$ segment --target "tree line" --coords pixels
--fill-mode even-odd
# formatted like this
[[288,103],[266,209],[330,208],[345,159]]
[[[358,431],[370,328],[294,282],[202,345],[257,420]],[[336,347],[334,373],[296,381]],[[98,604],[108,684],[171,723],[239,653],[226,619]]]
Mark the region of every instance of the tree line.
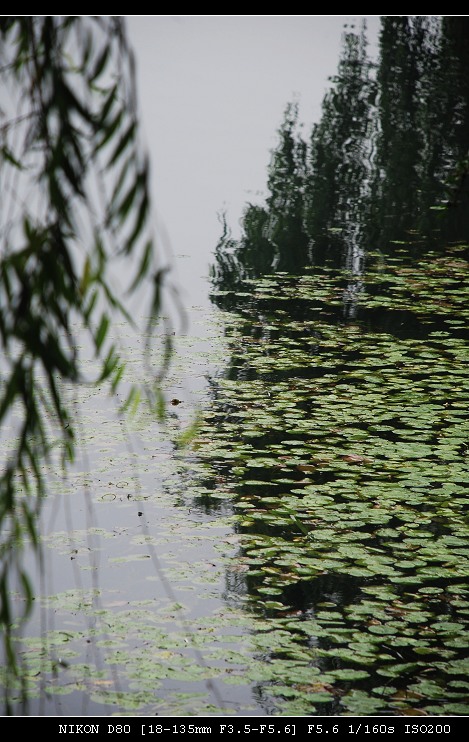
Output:
[[241,238],[233,240],[227,223],[216,249],[216,260],[212,269],[214,286],[226,289],[245,278],[276,270],[300,271],[303,266],[329,263],[359,270],[370,249],[390,253],[400,242],[413,243],[413,248],[467,239],[469,220],[467,208],[469,159],[469,79],[467,75],[469,51],[469,19],[464,16],[385,16],[381,17],[377,59],[370,56],[366,27],[345,30],[337,71],[324,98],[319,122],[314,125],[308,139],[302,139],[298,124],[298,103],[289,103],[278,133],[278,145],[272,153],[267,180],[267,196],[264,204],[247,204],[243,215]]

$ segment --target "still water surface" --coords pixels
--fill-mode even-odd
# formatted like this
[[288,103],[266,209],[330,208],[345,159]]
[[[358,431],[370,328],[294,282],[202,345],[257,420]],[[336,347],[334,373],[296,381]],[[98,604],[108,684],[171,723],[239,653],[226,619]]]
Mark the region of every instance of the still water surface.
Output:
[[[104,389],[81,390],[75,404],[82,420],[82,455],[66,482],[50,473],[50,493],[44,508],[45,569],[37,579],[37,611],[24,636],[30,714],[205,715],[467,714],[467,481],[467,234],[466,183],[458,168],[467,149],[468,96],[464,62],[466,25],[389,17],[383,27],[378,69],[368,59],[364,36],[355,31],[344,37],[337,77],[323,103],[320,120],[307,142],[299,130],[297,108],[288,108],[268,175],[266,202],[247,208],[239,236],[231,234],[229,221],[212,258],[211,301],[193,302],[189,332],[176,339],[176,352],[165,389],[168,414],[164,427],[142,406],[132,420],[119,420]],[[121,328],[133,378],[145,378],[142,342]],[[188,447],[180,434],[192,430]]]

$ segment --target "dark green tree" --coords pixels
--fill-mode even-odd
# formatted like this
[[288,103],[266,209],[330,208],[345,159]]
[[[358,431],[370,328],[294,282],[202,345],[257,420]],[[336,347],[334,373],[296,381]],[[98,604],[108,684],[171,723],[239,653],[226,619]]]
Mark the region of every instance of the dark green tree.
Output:
[[[257,205],[249,204],[245,211],[242,222],[242,235],[240,240],[233,239],[224,214],[222,219],[223,227],[223,233],[215,249],[215,262],[211,267],[212,281],[215,289],[220,289],[224,292],[228,291],[235,292],[240,289],[240,285],[243,280],[256,277],[272,270],[274,248],[268,236],[269,213],[265,207]],[[226,305],[225,298],[222,304]]]
[[[464,239],[469,227],[467,210],[464,205],[469,197],[469,83],[467,75],[469,60],[469,19],[464,16],[444,16],[438,23],[432,37],[432,49],[427,53],[432,64],[425,80],[424,114],[425,146],[422,168],[422,213],[427,217],[425,226],[429,223],[428,230],[436,229],[448,240]],[[428,219],[429,212],[433,219]]]
[[468,59],[468,22],[464,17],[412,16],[386,16],[382,18],[380,40],[380,58],[377,76],[378,90],[376,153],[370,200],[370,228],[367,239],[386,250],[397,240],[427,240],[463,239],[467,229],[466,209],[453,207],[461,205],[461,197],[466,188],[467,157],[469,142],[469,121],[468,110],[469,92],[466,72]]
[[322,263],[326,259],[340,260],[345,251],[354,247],[358,240],[366,212],[364,207],[368,191],[371,166],[370,154],[372,145],[371,135],[373,131],[375,86],[372,76],[372,66],[367,53],[366,29],[363,25],[359,33],[348,31],[343,34],[343,47],[336,75],[331,79],[332,84],[323,101],[321,119],[313,128],[311,139],[306,182],[305,211],[305,223],[312,248],[313,263]]
[[[147,283],[154,287],[146,313],[152,330],[158,315],[164,270],[158,264],[151,228],[151,215],[148,183],[149,165],[139,141],[134,62],[122,18],[81,16],[3,16],[0,20],[0,186],[0,424],[3,435],[0,475],[0,628],[6,639],[7,662],[15,667],[11,630],[13,619],[10,598],[11,587],[20,580],[28,609],[32,601],[31,587],[21,559],[23,542],[30,541],[40,554],[36,520],[46,488],[43,466],[59,448],[64,467],[73,460],[76,446],[75,424],[64,389],[67,384],[106,383],[114,393],[125,374],[118,347],[111,339],[112,320],[118,315],[132,322],[128,307],[129,298]],[[85,333],[91,338],[99,371],[93,380],[78,350]],[[123,264],[129,282],[121,289],[117,287],[115,267]],[[165,347],[163,367],[170,349]]]
[[211,270],[215,287],[236,290],[242,280],[255,277],[273,270],[299,270],[308,260],[308,239],[303,226],[305,177],[306,173],[306,144],[298,134],[298,104],[289,104],[286,109],[283,122],[278,131],[278,144],[271,154],[267,184],[268,194],[265,205],[248,204],[242,217],[242,235],[238,241],[232,238],[225,219],[223,223],[224,230],[215,251],[216,262]]
[[369,238],[379,240],[380,245],[392,239],[403,239],[411,227],[415,226],[415,220],[420,207],[420,182],[425,142],[421,102],[425,95],[425,75],[428,57],[425,43],[427,22],[424,16],[384,16],[381,21],[380,44],[380,56],[377,76],[378,90],[378,130],[373,185],[371,193],[372,221],[377,232]]
[[279,142],[272,154],[267,183],[269,193],[266,204],[268,214],[267,235],[274,248],[273,263],[276,269],[294,271],[302,267],[308,260],[308,241],[303,224],[306,165],[306,145],[298,134],[298,107],[295,103],[287,106],[282,125],[279,131]]

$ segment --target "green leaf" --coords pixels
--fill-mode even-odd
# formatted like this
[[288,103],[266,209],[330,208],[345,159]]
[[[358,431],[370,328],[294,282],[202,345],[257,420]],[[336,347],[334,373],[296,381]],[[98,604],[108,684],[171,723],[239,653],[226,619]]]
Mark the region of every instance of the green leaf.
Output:
[[134,140],[136,132],[136,125],[133,121],[129,126],[127,130],[122,136],[119,141],[107,164],[108,169],[109,168],[116,163],[116,162],[130,143]]
[[151,260],[154,252],[154,249],[152,241],[148,241],[145,246],[138,271],[132,284],[128,291],[129,293],[133,293],[134,291],[148,273],[151,264]]
[[96,347],[99,352],[105,339],[107,335],[110,323],[109,317],[105,314],[103,314],[95,337],[95,341]]
[[[121,108],[118,112],[112,122],[106,125],[104,115],[101,120],[101,125],[102,136],[95,146],[94,151],[95,156],[112,138],[118,129],[124,118],[124,112]],[[108,100],[109,106],[114,102],[114,95],[113,91],[110,95]]]
[[104,71],[110,58],[111,48],[109,45],[106,45],[96,61],[94,68],[88,75],[88,81],[90,84],[96,81],[101,75]]

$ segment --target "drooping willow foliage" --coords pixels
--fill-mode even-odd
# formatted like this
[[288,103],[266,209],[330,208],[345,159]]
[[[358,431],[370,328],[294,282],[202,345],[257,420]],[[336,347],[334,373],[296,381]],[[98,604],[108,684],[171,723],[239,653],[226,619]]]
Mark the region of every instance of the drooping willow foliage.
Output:
[[[154,287],[146,314],[153,329],[159,314],[164,269],[158,263],[151,231],[148,162],[139,140],[134,61],[121,18],[81,16],[3,16],[0,20],[0,428],[3,434],[0,474],[0,627],[5,637],[8,663],[15,666],[11,637],[12,611],[9,596],[13,584],[22,584],[27,614],[33,598],[29,580],[21,561],[22,543],[30,541],[40,554],[37,532],[37,515],[45,488],[43,466],[58,446],[64,466],[73,460],[76,446],[75,424],[63,390],[66,383],[107,382],[114,393],[125,374],[118,347],[110,341],[112,323],[115,316],[131,321],[127,301],[146,282]],[[91,338],[99,370],[93,379],[78,350],[84,332]],[[128,277],[128,284],[118,288],[112,266],[123,266],[119,273]],[[161,371],[169,359],[170,347],[163,347]],[[7,424],[15,433],[4,434]],[[127,401],[136,393],[133,387]]]

